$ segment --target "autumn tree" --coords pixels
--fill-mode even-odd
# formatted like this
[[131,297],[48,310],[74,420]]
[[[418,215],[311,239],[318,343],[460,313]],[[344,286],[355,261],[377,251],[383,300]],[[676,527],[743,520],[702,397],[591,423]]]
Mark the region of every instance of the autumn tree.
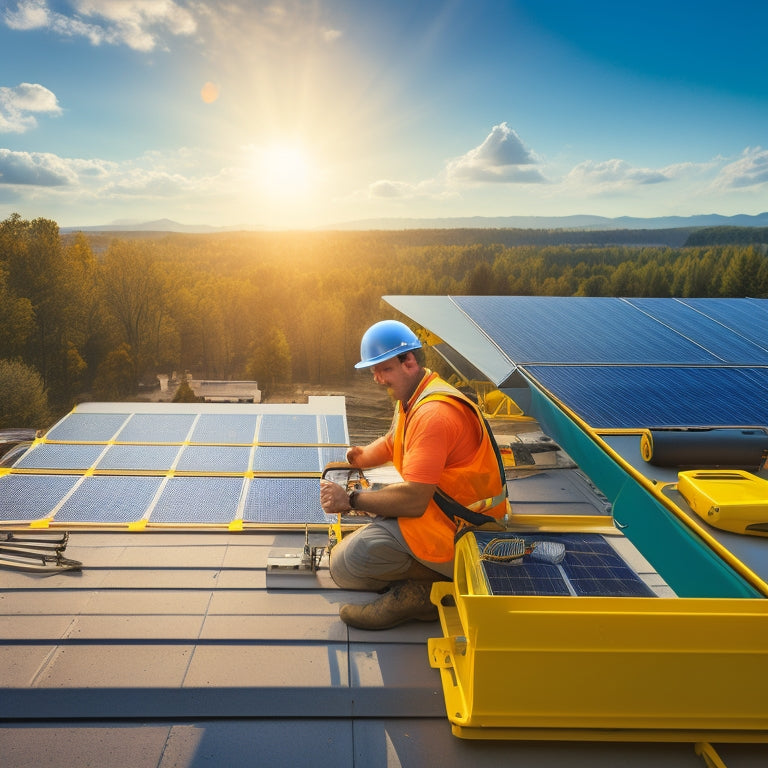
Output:
[[272,326],[268,331],[251,344],[249,357],[246,370],[250,379],[258,382],[264,398],[270,395],[278,384],[290,383],[292,379],[292,359],[290,347],[284,332],[280,328]]
[[28,427],[35,428],[46,428],[51,417],[47,396],[42,378],[36,370],[20,361],[0,360],[0,390],[3,394],[0,400],[0,428]]

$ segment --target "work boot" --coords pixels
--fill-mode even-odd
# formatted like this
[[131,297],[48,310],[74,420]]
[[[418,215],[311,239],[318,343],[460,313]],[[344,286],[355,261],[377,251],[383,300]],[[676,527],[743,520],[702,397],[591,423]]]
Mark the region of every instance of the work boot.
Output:
[[345,624],[361,629],[372,630],[389,629],[410,620],[433,621],[438,620],[438,610],[429,600],[432,582],[407,580],[394,583],[390,590],[374,601],[366,604],[344,604],[340,609],[339,616]]

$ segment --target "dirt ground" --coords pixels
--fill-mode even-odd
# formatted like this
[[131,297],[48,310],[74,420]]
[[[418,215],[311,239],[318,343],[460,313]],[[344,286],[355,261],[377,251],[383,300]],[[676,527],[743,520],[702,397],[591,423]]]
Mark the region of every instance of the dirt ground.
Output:
[[[354,445],[364,445],[386,433],[392,420],[394,406],[385,390],[374,383],[370,375],[361,376],[336,388],[307,385],[294,387],[294,394],[304,397],[310,396],[339,395],[345,397],[348,429],[350,437],[350,443]],[[277,402],[279,397],[286,402],[284,392],[269,398],[270,402]]]

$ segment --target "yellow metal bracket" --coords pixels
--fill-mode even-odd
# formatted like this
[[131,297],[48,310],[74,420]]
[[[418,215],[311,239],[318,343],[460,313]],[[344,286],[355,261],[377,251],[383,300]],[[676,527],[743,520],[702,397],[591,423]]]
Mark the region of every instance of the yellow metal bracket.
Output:
[[696,754],[702,757],[708,768],[727,768],[715,749],[709,742],[699,742],[695,744],[695,750]]

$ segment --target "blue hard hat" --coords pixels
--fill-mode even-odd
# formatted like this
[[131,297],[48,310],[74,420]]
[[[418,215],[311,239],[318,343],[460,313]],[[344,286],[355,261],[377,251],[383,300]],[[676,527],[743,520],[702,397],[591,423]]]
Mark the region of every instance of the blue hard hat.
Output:
[[375,324],[366,331],[361,340],[361,361],[355,365],[355,368],[363,368],[370,367],[406,352],[420,348],[422,344],[412,330],[399,321],[385,320]]

